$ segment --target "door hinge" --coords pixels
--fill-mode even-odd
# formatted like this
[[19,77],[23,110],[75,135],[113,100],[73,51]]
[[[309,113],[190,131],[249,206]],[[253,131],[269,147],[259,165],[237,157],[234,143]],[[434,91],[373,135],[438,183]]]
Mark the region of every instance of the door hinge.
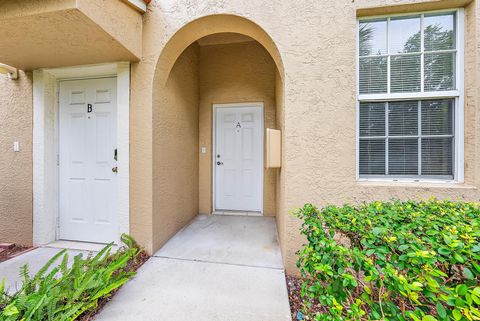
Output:
[[57,166],[61,165],[60,164],[59,154],[55,155],[57,156],[56,159]]

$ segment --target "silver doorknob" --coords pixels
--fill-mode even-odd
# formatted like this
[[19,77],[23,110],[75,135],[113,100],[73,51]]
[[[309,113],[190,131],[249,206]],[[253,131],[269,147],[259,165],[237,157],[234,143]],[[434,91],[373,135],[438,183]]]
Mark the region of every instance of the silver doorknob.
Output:
[[217,165],[221,166],[219,165],[223,165],[223,162],[218,161],[217,164]]

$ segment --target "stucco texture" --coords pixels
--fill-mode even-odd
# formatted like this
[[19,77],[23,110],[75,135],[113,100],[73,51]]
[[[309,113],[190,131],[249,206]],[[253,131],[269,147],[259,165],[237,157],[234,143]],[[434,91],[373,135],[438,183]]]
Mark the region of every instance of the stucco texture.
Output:
[[192,44],[179,58],[175,64],[169,76],[166,86],[155,86],[155,109],[153,117],[154,146],[153,173],[154,177],[153,184],[153,248],[157,249],[162,245],[198,213],[198,143],[199,131],[198,120],[199,88],[198,84],[199,66],[199,49],[197,44]]
[[[142,21],[139,15],[119,0],[103,0],[105,11],[100,11],[97,0],[39,1],[31,0],[19,2],[0,0],[0,29],[6,33],[0,40],[1,53],[26,68],[71,65],[117,60],[143,60],[132,64],[130,130],[131,153],[130,174],[130,232],[150,253],[156,250],[174,233],[199,212],[208,212],[211,207],[211,178],[210,157],[199,156],[199,146],[209,143],[211,116],[205,111],[214,103],[249,101],[265,101],[267,127],[274,125],[282,130],[282,169],[267,172],[265,184],[265,213],[276,216],[283,257],[288,272],[295,272],[296,252],[304,241],[298,233],[300,222],[288,213],[308,201],[321,206],[331,203],[358,202],[377,199],[437,197],[441,198],[478,200],[480,180],[480,114],[478,110],[480,63],[480,21],[478,0],[408,0],[298,1],[264,0],[252,1],[214,0],[208,1],[190,0],[152,1]],[[356,25],[358,16],[465,7],[465,183],[366,183],[356,181]],[[18,81],[0,80],[0,148],[4,157],[0,158],[0,240],[31,244],[32,224],[32,101],[31,75],[22,73]],[[257,41],[252,43],[200,47],[194,42],[208,35],[229,32],[243,34]],[[21,151],[13,154],[12,141],[20,141]],[[12,41],[23,39],[32,34],[30,42]],[[118,10],[118,16],[105,14]],[[77,38],[72,37],[78,30],[82,31]],[[209,63],[211,69],[202,64],[202,60]]]
[[[22,245],[32,245],[32,239],[32,74],[20,72],[18,80],[10,80],[4,75],[0,75],[0,185],[0,242],[11,242]],[[13,142],[20,142],[20,152],[13,152]]]
[[[158,179],[150,169],[153,164],[152,148],[160,143],[152,134],[152,116],[160,110],[153,105],[152,93],[159,83],[166,83],[166,78],[178,57],[188,45],[208,34],[222,32],[236,32],[250,36],[262,44],[271,56],[279,71],[276,82],[281,88],[276,93],[278,98],[276,122],[283,132],[283,165],[276,178],[276,212],[283,257],[288,272],[295,272],[296,252],[304,240],[299,235],[299,221],[289,215],[289,211],[309,201],[320,206],[377,199],[431,197],[478,200],[479,168],[479,118],[477,98],[479,94],[478,76],[480,69],[478,51],[480,21],[477,14],[479,2],[422,0],[292,1],[204,1],[182,0],[178,1],[153,1],[144,17],[143,34],[143,60],[132,67],[132,110],[137,111],[131,116],[132,223],[139,221],[139,217],[147,217],[153,201],[151,182]],[[356,26],[357,14],[367,15],[384,11],[400,13],[409,11],[459,7],[465,6],[466,19],[465,100],[465,184],[383,183],[360,183],[356,181]],[[134,237],[140,233],[143,229],[135,229]],[[388,9],[377,9],[389,6],[396,6]]]
[[121,0],[41,0],[26,0],[20,1],[0,0],[0,62],[28,71],[40,68],[69,66],[118,61],[138,61],[142,55],[142,15],[137,11]]

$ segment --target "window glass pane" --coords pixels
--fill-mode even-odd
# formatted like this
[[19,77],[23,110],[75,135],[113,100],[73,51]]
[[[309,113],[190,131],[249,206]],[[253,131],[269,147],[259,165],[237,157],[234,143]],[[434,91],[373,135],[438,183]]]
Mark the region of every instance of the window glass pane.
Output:
[[432,101],[422,101],[421,108],[422,135],[453,135],[453,100],[434,100]]
[[379,140],[369,139],[367,140],[360,140],[359,145],[359,171],[361,175],[385,175],[385,139]]
[[360,137],[373,136],[385,136],[385,103],[360,103]]
[[359,83],[360,93],[364,94],[373,93],[387,93],[387,57],[374,57],[372,58],[360,58]]
[[453,138],[422,138],[422,175],[444,175],[453,176]]
[[425,51],[443,50],[455,48],[455,13],[447,13],[449,14],[435,15],[425,15],[424,20],[424,45]]
[[359,27],[359,42],[360,56],[377,55],[386,54],[387,40],[387,20],[381,21],[370,21],[360,22]]
[[388,120],[389,132],[389,136],[410,136],[418,134],[418,101],[408,101],[404,102],[390,102],[388,107],[389,111]]
[[389,46],[390,54],[402,53],[415,52],[420,52],[421,46],[420,18],[420,17],[419,16],[415,17],[391,18],[389,29]]
[[434,91],[451,90],[455,88],[455,53],[425,53],[424,72],[424,91]]
[[390,90],[392,93],[407,92],[420,92],[421,82],[420,77],[422,76],[420,71],[421,65],[420,61],[421,57],[420,55],[402,55],[400,56],[391,56],[391,83]]
[[388,153],[389,157],[389,175],[418,175],[418,138],[410,138],[406,139],[390,138],[389,141],[389,149]]

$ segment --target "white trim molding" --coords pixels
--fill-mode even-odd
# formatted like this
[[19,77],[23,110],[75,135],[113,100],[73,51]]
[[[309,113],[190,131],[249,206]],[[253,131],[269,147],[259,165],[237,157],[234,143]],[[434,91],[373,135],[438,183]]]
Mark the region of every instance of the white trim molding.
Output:
[[130,62],[125,62],[37,70],[33,71],[33,208],[33,244],[38,245],[44,245],[57,240],[58,236],[58,184],[58,82],[67,79],[83,79],[109,77],[117,77],[117,111],[118,185],[118,238],[114,241],[119,242],[121,233],[129,233],[130,218],[129,211],[129,127],[130,92]]

